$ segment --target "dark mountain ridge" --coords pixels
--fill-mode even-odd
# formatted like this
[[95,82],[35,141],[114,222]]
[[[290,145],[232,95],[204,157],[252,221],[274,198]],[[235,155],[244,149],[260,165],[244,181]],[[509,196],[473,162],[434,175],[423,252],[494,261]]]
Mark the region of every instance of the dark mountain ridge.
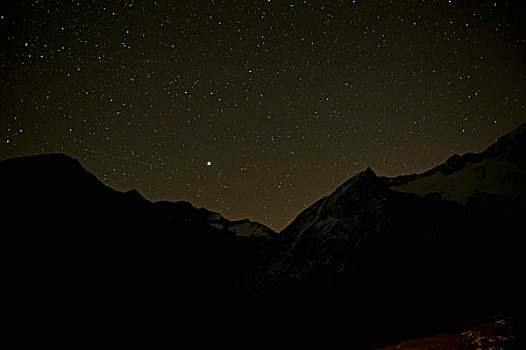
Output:
[[369,168],[345,182],[330,195],[319,200],[305,210],[279,234],[263,225],[246,220],[230,221],[218,214],[185,202],[149,202],[136,191],[121,193],[104,185],[72,158],[59,154],[41,155],[0,161],[0,181],[4,202],[10,204],[3,211],[3,243],[8,263],[6,278],[10,300],[19,308],[13,319],[29,314],[61,325],[64,318],[83,323],[118,321],[119,327],[143,324],[146,318],[160,327],[168,325],[167,317],[189,320],[199,319],[199,325],[186,321],[185,333],[202,332],[202,322],[226,335],[235,327],[238,337],[270,338],[301,333],[305,342],[314,338],[345,340],[347,345],[362,349],[388,345],[402,340],[465,328],[495,315],[516,313],[524,289],[520,282],[522,218],[526,208],[526,125],[522,125],[480,154],[471,153],[449,158],[445,163],[422,174],[388,178],[379,177]]
[[[264,253],[267,241],[277,233],[263,225],[246,220],[230,221],[208,210],[196,208],[187,202],[149,202],[136,191],[121,193],[104,185],[82,168],[79,162],[63,154],[50,154],[0,161],[0,178],[2,198],[9,205],[3,208],[2,223],[4,228],[2,238],[8,262],[7,276],[9,296],[18,309],[13,315],[15,321],[29,313],[43,324],[49,318],[64,328],[63,319],[73,319],[82,324],[95,322],[103,324],[115,320],[117,328],[143,323],[146,318],[150,320],[144,327],[160,321],[170,314],[191,319],[206,312],[217,313],[232,304],[241,305],[247,297],[241,291],[259,265],[256,259]],[[246,232],[250,227],[252,234]]]

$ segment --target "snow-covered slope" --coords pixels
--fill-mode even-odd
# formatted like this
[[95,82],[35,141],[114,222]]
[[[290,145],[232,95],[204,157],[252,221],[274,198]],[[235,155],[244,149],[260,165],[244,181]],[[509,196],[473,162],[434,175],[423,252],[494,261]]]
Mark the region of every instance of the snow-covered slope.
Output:
[[273,231],[266,226],[257,222],[254,222],[247,219],[235,221],[233,221],[226,219],[219,214],[215,213],[211,213],[207,221],[210,226],[220,231],[224,231],[232,233],[236,236],[243,237],[269,237],[277,233]]
[[492,195],[515,197],[525,194],[526,184],[526,154],[524,153],[526,141],[526,124],[521,126],[509,134],[502,137],[494,144],[480,154],[469,153],[462,156],[454,155],[444,163],[422,174],[406,176],[386,180],[391,189],[402,192],[413,193],[423,196],[432,193],[439,193],[443,199],[464,203],[471,196],[477,193],[486,193]]
[[392,186],[391,189],[402,192],[413,193],[423,196],[430,193],[439,193],[443,199],[461,202],[465,202],[469,197],[476,193],[486,193],[494,195],[509,196],[516,196],[525,193],[521,192],[526,186],[526,169],[523,164],[517,164],[501,159],[484,159],[475,163],[469,162],[461,169],[449,175],[439,172],[429,176],[425,176],[402,185]]

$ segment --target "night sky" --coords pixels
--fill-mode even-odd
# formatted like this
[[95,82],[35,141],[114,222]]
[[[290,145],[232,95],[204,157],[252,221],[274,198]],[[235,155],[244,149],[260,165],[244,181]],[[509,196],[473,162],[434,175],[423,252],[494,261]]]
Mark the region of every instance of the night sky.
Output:
[[426,171],[454,154],[483,150],[499,137],[526,121],[525,28],[521,1],[437,1],[284,1],[280,0],[176,1],[14,1],[0,7],[0,159],[33,154],[62,152],[80,160],[84,167],[106,184],[121,191],[135,188],[150,200],[185,200],[233,219],[250,218],[280,230],[304,208],[335,189],[340,184],[369,165],[379,175],[391,176]]

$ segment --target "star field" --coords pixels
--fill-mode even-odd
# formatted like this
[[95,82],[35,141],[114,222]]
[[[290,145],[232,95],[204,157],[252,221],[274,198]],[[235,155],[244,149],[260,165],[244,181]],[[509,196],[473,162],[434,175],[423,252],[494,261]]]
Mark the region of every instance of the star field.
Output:
[[227,1],[23,1],[0,6],[0,159],[38,153],[63,152],[77,159],[107,185],[122,191],[136,188],[149,200],[182,200],[216,211],[231,219],[250,218],[280,230],[304,208],[335,189],[342,182],[370,165],[377,174],[389,176],[425,171],[453,154],[484,150],[498,137],[525,121],[525,31],[520,19],[520,1],[364,1],[325,1],[231,0]]

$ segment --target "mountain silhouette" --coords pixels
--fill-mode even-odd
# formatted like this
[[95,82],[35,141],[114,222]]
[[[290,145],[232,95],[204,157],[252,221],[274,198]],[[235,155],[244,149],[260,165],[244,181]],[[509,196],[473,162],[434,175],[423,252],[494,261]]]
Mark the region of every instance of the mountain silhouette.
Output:
[[301,341],[293,336],[299,332],[306,343],[316,339],[344,340],[348,345],[363,349],[388,345],[408,339],[464,329],[498,315],[515,315],[524,290],[521,283],[521,241],[526,188],[526,123],[502,138],[483,152],[452,156],[443,164],[423,173],[392,178],[379,177],[369,168],[346,181],[330,195],[319,200],[299,214],[293,222],[279,233],[249,220],[231,221],[214,212],[183,202],[149,202],[136,191],[118,192],[106,186],[84,169],[78,161],[62,154],[49,154],[10,159],[0,162],[0,184],[5,207],[3,211],[3,244],[6,260],[5,291],[13,312],[9,313],[12,323],[25,322],[28,317],[41,328],[96,324],[120,329],[137,327],[163,329],[177,320],[186,324],[184,332],[200,333],[204,329],[213,329],[224,336],[236,329],[236,337],[277,339],[277,335],[286,336],[297,345]]

